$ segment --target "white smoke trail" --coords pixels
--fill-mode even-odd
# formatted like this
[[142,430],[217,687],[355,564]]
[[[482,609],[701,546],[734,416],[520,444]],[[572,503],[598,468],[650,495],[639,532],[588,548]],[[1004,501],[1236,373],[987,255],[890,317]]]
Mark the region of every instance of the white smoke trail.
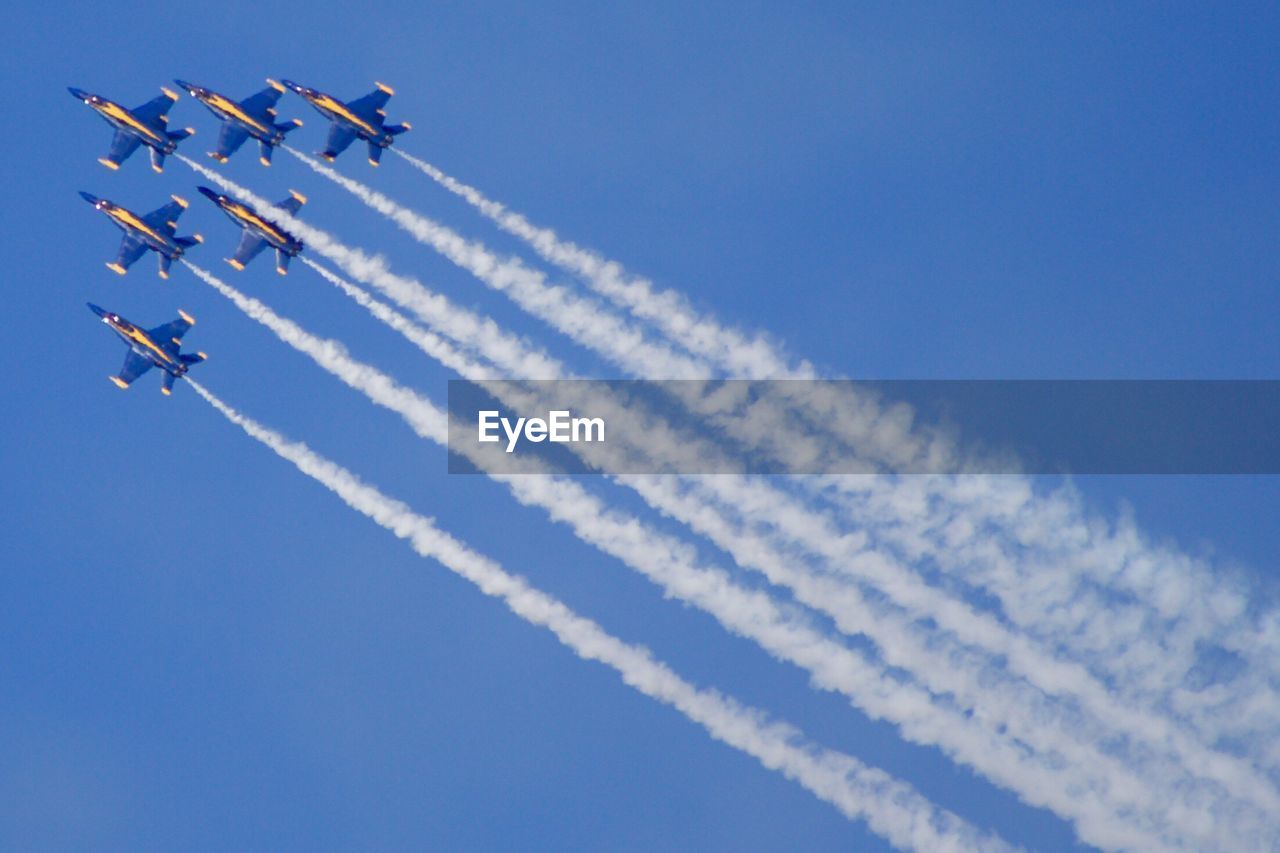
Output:
[[[932,483],[934,517],[891,512],[912,502],[912,496],[896,495],[899,484],[873,484],[888,540],[938,561],[944,570],[996,594],[1009,620],[1041,641],[1084,661],[1131,704],[1173,709],[1209,743],[1247,738],[1260,767],[1280,768],[1280,743],[1267,735],[1280,725],[1280,610],[1270,609],[1248,616],[1248,593],[1232,589],[1203,562],[1148,545],[1130,523],[1114,531],[1087,518],[1071,496],[1037,497],[1022,483],[1000,478],[981,487],[941,480]],[[621,265],[563,239],[422,160],[397,150],[401,157],[470,204],[504,230],[526,241],[543,258],[583,278],[593,290],[660,330],[671,341],[730,375],[769,378],[816,378],[817,372],[806,362],[796,363],[763,336],[748,336],[694,310],[676,290],[657,290],[651,281],[625,272]],[[1200,671],[1203,648],[1221,648],[1249,664],[1246,671],[1208,691],[1186,682]],[[1033,527],[1049,540],[1028,560],[1025,533]],[[870,481],[834,481],[835,493],[868,485]],[[797,458],[811,459],[817,451],[792,448]],[[960,530],[971,531],[962,544],[949,541]],[[864,494],[851,503],[865,512]],[[1115,602],[1117,592],[1132,598],[1127,602]],[[1024,501],[1011,507],[1010,500],[1020,493]]]
[[[1051,648],[1085,663],[1104,680],[1117,698],[1153,709],[1178,711],[1211,744],[1220,739],[1249,740],[1252,756],[1271,755],[1269,734],[1280,721],[1274,682],[1280,658],[1280,612],[1272,610],[1251,620],[1223,616],[1242,612],[1243,597],[1218,588],[1207,570],[1165,581],[1153,588],[1151,571],[1126,569],[1107,560],[1119,549],[1129,555],[1128,565],[1147,566],[1152,555],[1105,541],[1036,565],[1034,575],[1025,570],[1026,531],[1059,529],[1065,519],[1053,511],[1039,518],[1040,503],[1030,498],[1020,507],[1009,508],[1010,492],[1030,493],[1030,487],[996,477],[1000,498],[993,504],[973,500],[972,476],[930,502],[945,514],[938,524],[920,512],[912,496],[876,480],[872,490],[883,507],[906,507],[906,516],[887,518],[877,531],[913,561],[928,556],[959,578],[985,588],[999,599],[1004,617]],[[485,356],[514,376],[567,376],[560,364],[498,331],[493,323],[458,311],[440,296],[426,292],[417,282],[389,273],[382,261],[351,249],[279,210],[275,217],[356,278],[377,288],[430,323],[445,322],[473,331],[460,339],[485,342]],[[1188,672],[1194,671],[1201,644],[1225,649],[1250,664],[1244,676],[1210,691],[1183,688]],[[860,424],[860,437],[880,437],[892,446],[906,433],[903,425],[864,410],[842,413],[837,422]],[[940,529],[951,537],[958,528],[991,533],[955,558],[949,549],[933,545]],[[179,155],[193,169],[265,210],[269,203],[205,167]],[[1168,603],[1168,590],[1193,588],[1206,594],[1181,595],[1182,611],[1145,606],[1151,594]],[[1133,601],[1123,606],[1084,587],[1082,581],[1133,595]],[[832,478],[838,493],[866,486],[870,478]],[[1066,526],[1082,542],[1094,537],[1094,526],[1078,520]],[[969,517],[953,517],[956,502],[965,506]],[[1079,637],[1088,636],[1091,646],[1082,654]],[[1007,528],[1015,518],[1020,528]]]
[[[1155,721],[1156,725],[1148,725],[1137,715],[1110,707],[1106,691],[1095,688],[1082,696],[1093,706],[1090,711],[1096,711],[1100,699],[1103,712],[1110,715],[1109,722],[1113,724],[1117,720],[1125,724],[1125,729],[1130,736],[1136,735],[1148,741],[1154,740],[1162,749],[1165,740],[1171,741],[1174,751],[1185,758],[1190,754],[1191,762],[1189,770],[1227,783],[1236,795],[1243,793],[1246,799],[1253,799],[1263,803],[1265,808],[1275,800],[1274,791],[1268,784],[1255,785],[1248,772],[1240,773],[1237,762],[1220,755],[1206,755],[1203,749],[1196,750],[1196,744],[1189,744],[1184,736],[1168,737],[1168,728]],[[1048,684],[1059,686],[1050,693],[1061,693],[1063,687],[1069,687],[1072,683],[1070,679],[1045,680],[1052,675],[1052,668],[1046,668],[1036,665],[1036,657],[1025,655],[1025,644],[1022,644],[1022,653],[1010,656],[1008,660],[1016,666],[1019,672],[1041,686]],[[935,686],[940,680],[948,685],[951,692],[971,707],[975,707],[975,696],[962,689],[971,687],[973,682],[956,682],[960,674],[959,669],[947,669],[944,663],[943,667],[924,670],[918,665],[912,667],[912,671],[918,673],[924,671],[927,676],[925,680]],[[912,660],[911,650],[900,644],[885,644],[885,632],[882,628],[876,635],[882,649],[887,649],[890,661],[900,664],[907,660]],[[839,623],[842,628],[865,623],[862,618],[866,610],[859,611],[849,605],[858,603],[847,594],[842,598],[847,609]],[[396,284],[401,285],[399,293],[384,284],[380,289],[403,302],[414,295],[421,285],[397,278]],[[1009,709],[1016,709],[1019,703],[1006,701],[1001,706],[1007,710],[997,715],[1004,725],[1013,725],[1015,731],[1024,732],[1028,729],[1026,724],[1017,724],[1018,717],[1010,717]],[[965,610],[954,601],[943,602],[943,609],[924,614],[926,618],[935,618],[937,614],[955,615],[958,609]],[[760,568],[759,561],[752,562],[741,559],[745,553],[748,557],[761,552],[744,551],[741,547],[729,547],[728,550],[749,567]],[[991,624],[978,625],[979,631],[963,636],[967,641],[990,634]],[[821,602],[825,596],[801,595],[807,603]],[[894,583],[886,588],[892,595],[904,588],[901,583]],[[1041,743],[1055,744],[1054,738],[1042,736],[1030,739]],[[960,612],[961,617],[968,617],[967,622],[963,620],[959,624],[963,627],[967,627],[973,616],[971,611],[967,614]],[[983,712],[993,711],[990,692]],[[869,562],[864,559],[860,565],[882,565],[883,561],[873,560]],[[379,274],[375,279],[389,276],[386,269],[373,270]],[[357,193],[363,187],[355,182],[348,182]],[[483,251],[482,247],[471,246],[469,252]],[[928,585],[917,585],[917,590],[929,590]],[[699,529],[704,533],[710,529],[704,523]],[[465,338],[451,333],[456,340],[465,340]],[[656,494],[651,488],[647,495],[651,498]],[[351,252],[337,244],[341,252]],[[948,627],[956,629],[955,619]],[[901,595],[894,602],[902,605]],[[798,587],[792,582],[788,582],[794,590]],[[485,260],[481,254],[480,262],[482,267]],[[343,256],[339,254],[338,258],[341,266]],[[975,662],[970,668],[982,665]],[[718,544],[725,545],[722,537]],[[517,363],[529,363],[526,359]],[[923,640],[916,648],[924,645]],[[1066,750],[1072,750],[1069,743]],[[232,184],[231,191],[237,190]],[[422,317],[423,311],[416,312]],[[375,266],[380,264],[375,258]],[[688,521],[687,514],[683,519]],[[777,578],[776,570],[773,576]],[[919,661],[918,655],[914,660]]]
[[643,333],[597,302],[579,297],[566,287],[550,285],[540,271],[528,268],[515,258],[499,258],[478,243],[468,241],[450,229],[337,172],[312,158],[284,145],[289,153],[312,169],[350,192],[367,205],[390,219],[416,239],[431,247],[493,288],[508,295],[526,311],[551,323],[566,334],[625,366],[644,364],[648,372],[645,378],[701,379],[710,375],[710,368],[704,361],[681,356],[664,343],[654,344]]
[[351,507],[410,544],[417,555],[434,560],[476,586],[482,593],[502,600],[511,611],[529,623],[550,630],[559,641],[584,660],[597,661],[615,670],[625,683],[649,697],[670,706],[703,728],[714,738],[755,758],[763,767],[780,773],[835,807],[849,819],[865,821],[872,830],[899,848],[921,850],[1009,850],[1004,840],[980,831],[949,811],[936,807],[909,785],[846,754],[816,747],[787,723],[769,722],[764,712],[748,707],[715,691],[694,687],[643,648],[625,643],[545,593],[476,552],[403,503],[386,496],[344,468],[236,411],[192,379],[193,389],[229,421],[331,491]]
[[597,292],[659,329],[668,339],[694,354],[722,367],[728,375],[749,378],[774,379],[817,379],[819,373],[806,361],[794,362],[780,353],[780,347],[762,334],[749,335],[724,326],[707,316],[698,314],[682,295],[672,290],[658,291],[651,281],[627,273],[619,263],[561,238],[550,228],[532,225],[524,216],[485,196],[476,188],[462,183],[433,165],[394,147],[392,151],[450,191],[464,199],[503,230],[525,241],[544,259],[581,277]]
[[[727,482],[740,485],[739,503],[761,502],[776,513],[779,504],[772,496],[755,494],[748,480],[714,477],[700,478],[682,495],[670,477],[622,477],[616,479],[640,493],[650,505],[687,523],[733,555],[740,564],[758,567],[771,581],[791,587],[800,602],[832,615],[845,633],[864,633],[876,642],[886,663],[925,676],[921,679],[934,694],[949,694],[963,707],[982,714],[990,723],[1007,727],[1005,735],[1069,758],[1081,766],[1116,775],[1115,759],[1098,753],[1095,744],[1115,738],[1115,733],[1076,719],[1069,709],[1048,707],[1039,691],[1028,690],[993,669],[992,661],[974,660],[973,653],[896,612],[872,606],[853,587],[793,570],[787,561],[758,536],[729,524],[705,502],[689,496]],[[1000,649],[1010,669],[1042,676],[1051,684],[1068,687],[1075,700],[1103,708],[1105,723],[1119,726],[1128,736],[1146,740],[1158,747],[1168,744],[1200,774],[1234,783],[1235,795],[1260,800],[1264,809],[1275,803],[1266,799],[1266,782],[1254,779],[1217,754],[1207,754],[1159,719],[1111,707],[1104,692],[1082,672],[1038,654],[1019,637],[990,639],[989,644]],[[1170,766],[1168,760],[1139,751],[1125,757],[1126,764],[1141,768],[1157,803],[1166,806],[1188,791],[1183,769]],[[313,262],[314,268],[430,355],[434,354],[422,339],[438,343],[433,335]],[[843,538],[817,524],[807,529],[811,539],[834,545],[835,553],[872,566],[863,569],[873,577],[888,560],[856,548],[849,552]],[[929,604],[941,625],[974,617],[961,602],[940,599]],[[580,408],[575,400],[557,399],[557,405],[567,404],[615,420],[609,401],[594,397]],[[515,383],[482,382],[497,397],[510,401]],[[991,628],[978,621],[967,633],[980,635]],[[694,446],[689,451],[703,457],[712,450]],[[660,433],[660,428],[640,428],[642,436]],[[532,410],[534,403],[515,403],[517,410]],[[1153,794],[1164,785],[1175,786],[1162,796]],[[1250,782],[1261,787],[1256,792],[1241,786]],[[1218,800],[1211,791],[1203,796]],[[659,439],[660,447],[672,441]]]
[[[1148,808],[1134,816],[1126,802],[1151,799],[1143,783],[1120,770],[1109,784],[1098,785],[1090,769],[1060,765],[1057,759],[1035,755],[985,728],[978,719],[935,703],[927,692],[885,676],[859,653],[832,641],[796,614],[788,613],[765,595],[740,588],[721,570],[702,567],[688,545],[651,529],[635,518],[609,509],[571,480],[536,476],[497,476],[522,503],[539,507],[572,528],[575,535],[650,578],[672,596],[700,606],[733,632],[753,639],[772,655],[810,671],[816,686],[843,693],[868,715],[893,721],[908,740],[938,746],[952,757],[1015,791],[1030,804],[1045,806],[1075,822],[1082,839],[1105,846],[1143,848],[1177,846],[1180,840],[1225,831],[1221,826],[1200,827],[1196,814],[1176,808],[1153,816]],[[396,410],[419,435],[444,445],[447,431],[446,414],[433,404],[373,368],[352,359],[339,343],[316,338],[258,301],[245,296],[207,272],[187,263],[197,276],[226,296],[247,314],[377,404]],[[1228,829],[1255,837],[1256,823],[1244,820]]]
[[[708,478],[701,493],[718,499],[722,505],[761,507],[756,518],[792,520],[792,529],[782,531],[792,546],[806,548],[839,571],[842,565],[860,568],[859,579],[873,584],[913,618],[932,619],[964,640],[1004,656],[1013,672],[1053,695],[1069,694],[1110,725],[1119,725],[1127,736],[1171,749],[1194,770],[1230,787],[1234,796],[1256,801],[1265,809],[1280,808],[1273,786],[1237,759],[1212,751],[1171,727],[1165,718],[1119,706],[1112,694],[1080,668],[1059,663],[961,601],[946,597],[902,567],[857,548],[852,554],[829,548],[828,543],[843,543],[843,538],[827,524],[797,518],[794,509],[779,505],[780,494],[762,502],[759,489],[751,501],[736,479]],[[517,259],[500,259],[478,243],[465,241],[457,233],[293,150],[297,158],[456,263],[497,288],[510,293],[521,306],[640,377],[671,369],[670,349],[660,345],[636,346],[610,325],[600,306],[574,297],[563,288],[548,285],[541,273],[524,267]],[[776,563],[764,567],[758,558],[766,552],[738,547],[740,535],[712,535],[713,526],[704,524],[697,529],[731,552],[744,567],[757,569],[796,592],[801,601],[835,617],[842,628],[855,626],[874,637],[891,661],[904,666],[909,650],[878,637],[856,592],[845,590],[842,596],[830,595],[828,585]],[[917,654],[912,672],[927,672],[926,681],[935,690],[939,679],[947,681],[947,691],[963,698],[964,683],[957,681],[958,669],[930,667]],[[683,364],[705,374],[710,367],[696,362]],[[645,498],[661,501],[660,493],[650,485]],[[797,522],[810,531],[810,536],[794,533]],[[831,608],[836,601],[846,608],[838,613]],[[1000,719],[1007,725],[1013,718],[1007,714]],[[676,515],[687,522],[690,514]]]

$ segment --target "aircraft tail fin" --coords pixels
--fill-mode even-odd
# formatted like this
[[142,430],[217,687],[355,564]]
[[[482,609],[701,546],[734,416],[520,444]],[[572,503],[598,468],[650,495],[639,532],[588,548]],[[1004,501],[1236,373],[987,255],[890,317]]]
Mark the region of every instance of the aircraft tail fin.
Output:
[[298,127],[302,126],[302,121],[298,119],[292,119],[294,120],[274,124],[275,129],[283,133],[287,134]]
[[374,166],[378,166],[380,161],[383,149],[379,146],[371,142],[368,145],[368,159],[370,164]]
[[157,254],[159,266],[158,275],[164,279],[169,279],[169,270],[172,262],[171,258],[163,254]]
[[392,136],[396,136],[404,133],[411,129],[411,125],[407,122],[395,125],[386,125],[383,129]]
[[195,234],[189,237],[176,237],[175,240],[179,245],[185,248],[189,248],[202,243],[202,236]]
[[292,257],[282,250],[276,249],[276,271],[281,275],[287,275],[289,263]]
[[274,147],[272,144],[264,141],[260,141],[260,162],[264,165],[268,166],[271,164]]
[[206,360],[207,356],[202,352],[197,353],[184,353],[179,355],[179,358],[182,363],[188,365],[194,365]]
[[184,128],[174,131],[170,131],[166,133],[167,137],[174,142],[179,142],[194,134],[194,129],[190,128]]
[[161,392],[167,396],[171,394],[176,377],[175,375],[166,371],[162,375],[162,385]]
[[165,157],[167,155],[156,149],[150,149],[151,161],[151,165],[154,171],[158,173],[163,172]]

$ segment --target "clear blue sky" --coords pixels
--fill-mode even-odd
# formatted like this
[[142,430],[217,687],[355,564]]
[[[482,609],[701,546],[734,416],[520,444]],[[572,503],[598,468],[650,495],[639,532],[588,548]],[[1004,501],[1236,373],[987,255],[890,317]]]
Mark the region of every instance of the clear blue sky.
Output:
[[[442,401],[447,376],[301,266],[280,280],[264,258],[236,277],[222,261],[239,237],[178,161],[154,176],[140,151],[116,174],[99,166],[111,131],[65,91],[72,84],[136,106],[177,77],[241,97],[282,76],[352,98],[380,79],[396,87],[388,115],[415,126],[398,144],[742,326],[767,329],[833,373],[871,377],[1277,378],[1280,361],[1280,67],[1280,13],[1274,4],[873,5],[643,4],[350,4],[309,4],[19,5],[8,11],[3,105],[10,122],[4,169],[5,413],[0,424],[0,847],[7,849],[470,848],[620,849],[860,849],[881,844],[860,826],[569,652],[360,517],[217,417],[185,386],[166,400],[150,374],[125,394],[107,383],[124,350],[83,306],[90,300],[149,327],[187,310],[199,319],[187,340],[211,357],[194,375],[226,400],[355,470],[624,638],[644,643],[691,678],[777,712],[815,738],[909,779],[942,805],[1033,848],[1070,848],[1070,828],[807,687],[803,678],[583,545],[481,478],[446,476],[444,455],[272,338],[182,268],[161,283],[148,256],[123,279],[106,270],[120,234],[76,195],[83,189],[145,212],[177,192],[192,200],[180,230],[205,234],[192,259]],[[1150,533],[1275,576],[1280,482],[1273,478],[1128,478],[1085,481],[1084,490],[1107,513],[1127,498]],[[227,172],[269,198],[304,191],[308,218],[589,368],[596,363],[285,156],[265,170],[246,149]],[[395,157],[374,172],[354,147],[338,167],[500,249],[519,248]],[[170,117],[199,131],[181,150],[203,156],[217,138],[214,118],[185,94]],[[323,140],[320,116],[289,94],[279,115],[307,122],[290,139],[313,151]]]

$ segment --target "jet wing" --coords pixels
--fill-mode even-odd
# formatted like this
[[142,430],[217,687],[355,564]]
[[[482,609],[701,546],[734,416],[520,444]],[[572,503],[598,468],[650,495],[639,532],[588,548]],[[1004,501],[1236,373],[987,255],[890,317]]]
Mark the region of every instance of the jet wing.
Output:
[[193,326],[193,322],[188,319],[186,315],[180,315],[177,319],[147,331],[148,335],[158,344],[167,349],[177,350],[177,344],[189,329]]
[[324,155],[330,158],[335,157],[343,152],[356,138],[356,132],[345,125],[333,123],[329,131]]
[[172,96],[167,91],[132,111],[135,117],[143,123],[150,123],[160,118],[176,100],[176,96]]
[[269,118],[268,110],[275,107],[281,96],[282,90],[270,86],[265,89],[246,98],[240,103],[240,107],[247,113],[257,118]]
[[225,120],[221,126],[216,149],[214,153],[219,160],[226,160],[248,139],[249,133],[239,124]]
[[268,245],[266,240],[246,230],[242,234],[241,240],[235,254],[228,261],[234,267],[241,269],[260,253]]
[[164,231],[172,235],[176,229],[176,222],[187,205],[176,200],[148,213],[142,217],[146,224],[159,231]]
[[137,135],[117,129],[114,134],[108,155],[102,162],[113,168],[118,168],[138,147],[142,142]]
[[379,87],[369,94],[348,103],[347,107],[354,113],[375,126],[382,126],[382,117],[378,113],[386,104],[391,96],[391,92]]
[[107,265],[116,272],[123,275],[128,268],[141,257],[148,248],[144,240],[129,232],[121,241],[119,252],[115,261]]
[[128,387],[134,381],[153,367],[153,361],[130,350],[126,356],[123,367],[118,375],[112,378],[115,383],[122,388]]
[[305,202],[304,198],[294,193],[276,206],[278,208],[292,215],[296,214]]

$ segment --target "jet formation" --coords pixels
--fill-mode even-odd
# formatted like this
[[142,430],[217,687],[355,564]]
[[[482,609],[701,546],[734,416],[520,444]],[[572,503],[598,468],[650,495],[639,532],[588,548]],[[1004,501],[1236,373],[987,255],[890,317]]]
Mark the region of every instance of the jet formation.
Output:
[[[315,153],[331,163],[357,139],[366,142],[369,162],[378,167],[383,152],[410,127],[409,123],[387,124],[385,108],[394,90],[380,83],[368,94],[348,102],[294,82],[267,80],[268,87],[237,101],[212,89],[182,80],[174,82],[203,105],[220,121],[218,140],[209,156],[223,165],[250,140],[258,142],[260,163],[270,167],[275,148],[284,143],[287,134],[304,124],[298,118],[278,122],[277,104],[287,90],[305,99],[330,123],[325,148]],[[132,110],[103,96],[70,86],[68,91],[113,126],[109,152],[97,162],[116,172],[141,145],[149,148],[152,170],[162,173],[166,157],[195,132],[191,127],[170,132],[168,112],[180,95],[162,86],[160,95]],[[122,276],[147,250],[157,253],[159,277],[167,279],[172,263],[202,241],[200,235],[177,237],[177,221],[189,204],[179,197],[142,216],[107,199],[82,191],[80,195],[124,232],[116,258],[105,266]],[[181,339],[196,321],[182,310],[177,320],[148,330],[89,302],[89,308],[130,347],[122,370],[109,378],[122,390],[153,367],[162,369],[162,390],[166,395],[191,366],[206,359],[205,353],[184,354],[180,350]],[[286,275],[290,260],[303,250],[304,242],[273,221],[271,209],[293,216],[307,200],[297,192],[262,213],[243,201],[202,186],[197,189],[243,230],[239,245],[227,262],[239,271],[266,248],[275,250],[277,272]]]

